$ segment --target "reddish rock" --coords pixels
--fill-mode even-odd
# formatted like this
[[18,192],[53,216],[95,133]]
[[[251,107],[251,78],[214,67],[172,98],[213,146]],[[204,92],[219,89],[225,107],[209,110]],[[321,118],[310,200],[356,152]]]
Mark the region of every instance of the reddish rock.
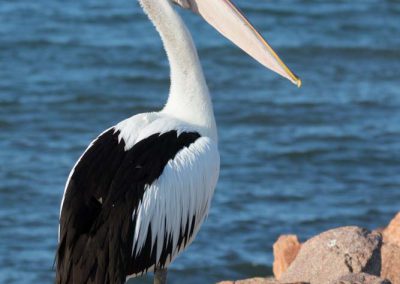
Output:
[[253,278],[244,280],[230,281],[225,281],[217,283],[218,284],[281,284],[278,282],[273,278],[262,278],[256,277],[258,278]]
[[268,278],[251,278],[253,279],[240,280],[233,282],[236,284],[279,284],[274,279]]
[[358,273],[356,274],[349,274],[341,277],[337,280],[331,282],[330,284],[391,284],[390,281],[380,278],[380,277],[364,273]]
[[381,277],[388,279],[393,283],[391,284],[400,284],[400,247],[396,245],[389,243],[384,243],[382,246],[381,252],[382,262]]
[[379,275],[381,268],[381,259],[380,250],[382,243],[381,234],[374,232],[370,232],[364,229],[356,227],[343,227],[327,231],[317,236],[312,238],[303,244],[297,256],[286,272],[282,274],[279,280],[283,283],[293,283],[297,281],[309,282],[312,284],[325,284],[336,280],[345,275],[352,273],[366,272],[373,275]]
[[225,281],[217,283],[218,284],[310,284],[308,283],[303,282],[287,283],[282,283],[273,278],[269,277],[267,278],[253,278],[244,280],[230,281]]
[[398,213],[392,220],[388,226],[383,232],[384,243],[385,242],[395,244],[395,245],[400,246],[400,213]]
[[296,235],[281,235],[278,239],[273,246],[274,259],[273,268],[273,273],[278,280],[284,271],[285,272],[289,266],[295,259],[301,247],[301,245]]

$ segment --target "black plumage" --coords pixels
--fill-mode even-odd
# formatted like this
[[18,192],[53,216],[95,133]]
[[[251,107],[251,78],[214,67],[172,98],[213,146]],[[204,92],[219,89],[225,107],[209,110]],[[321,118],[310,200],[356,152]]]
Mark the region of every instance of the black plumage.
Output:
[[[195,132],[183,132],[178,136],[175,130],[161,134],[157,133],[137,143],[130,149],[126,151],[123,139],[119,142],[118,138],[119,132],[112,128],[100,136],[84,154],[74,169],[66,189],[60,220],[60,237],[56,260],[57,264],[56,283],[124,283],[127,275],[143,273],[152,266],[156,264],[156,250],[152,248],[151,237],[152,232],[150,228],[143,248],[137,256],[131,252],[135,249],[133,242],[133,235],[135,228],[135,216],[132,216],[134,209],[138,207],[145,191],[145,185],[150,185],[161,175],[166,164],[181,150],[196,141],[201,136]],[[193,233],[194,221],[189,229],[189,220],[181,229],[178,246],[185,244]],[[160,261],[162,267],[172,252],[172,241],[166,236],[158,236],[165,239]]]

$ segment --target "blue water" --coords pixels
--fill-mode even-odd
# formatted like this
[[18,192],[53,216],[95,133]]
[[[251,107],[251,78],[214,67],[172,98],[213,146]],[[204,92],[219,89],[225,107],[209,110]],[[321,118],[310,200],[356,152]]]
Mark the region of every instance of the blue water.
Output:
[[[400,2],[395,0],[345,1],[308,1],[302,0],[280,1],[235,1],[237,3],[293,70],[302,77],[305,86],[299,89],[259,65],[222,37],[195,15],[182,13],[191,31],[195,32],[195,39],[212,95],[220,135],[221,174],[210,215],[193,245],[174,263],[169,274],[171,283],[211,283],[220,280],[271,274],[272,244],[281,233],[296,233],[303,240],[328,228],[349,224],[363,226],[371,229],[385,225],[400,207]],[[77,1],[43,0],[39,1],[15,0],[0,3],[0,283],[52,283],[54,275],[52,268],[56,244],[59,207],[65,181],[72,166],[88,143],[104,129],[135,113],[159,109],[166,100],[169,80],[168,64],[156,32],[133,0],[87,0]],[[137,283],[150,283],[146,277]]]

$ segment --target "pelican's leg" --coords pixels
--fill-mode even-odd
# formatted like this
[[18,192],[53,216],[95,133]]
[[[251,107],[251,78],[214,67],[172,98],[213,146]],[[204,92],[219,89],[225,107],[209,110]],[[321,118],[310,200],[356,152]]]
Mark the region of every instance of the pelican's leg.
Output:
[[163,268],[165,269],[159,269],[155,271],[154,276],[154,284],[166,284],[167,282],[167,268]]

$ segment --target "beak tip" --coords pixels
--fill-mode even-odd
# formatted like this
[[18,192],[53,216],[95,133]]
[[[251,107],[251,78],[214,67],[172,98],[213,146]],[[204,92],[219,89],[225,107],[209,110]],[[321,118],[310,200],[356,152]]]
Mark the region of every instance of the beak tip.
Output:
[[298,78],[295,83],[299,89],[300,87],[301,89],[302,84],[302,80],[299,78]]
[[292,73],[290,77],[287,77],[291,82],[299,88],[303,87],[302,86],[302,82],[301,78],[300,78],[297,76],[293,74]]

